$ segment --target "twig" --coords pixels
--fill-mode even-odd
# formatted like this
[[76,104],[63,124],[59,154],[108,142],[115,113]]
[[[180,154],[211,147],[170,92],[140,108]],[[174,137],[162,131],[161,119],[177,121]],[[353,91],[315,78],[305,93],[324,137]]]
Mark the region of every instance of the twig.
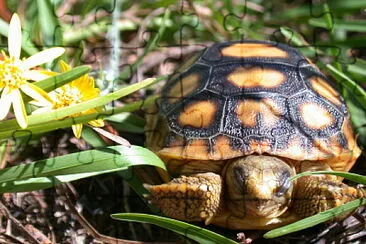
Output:
[[36,240],[32,234],[14,217],[12,215],[6,206],[0,200],[0,210],[3,215],[7,218],[15,225],[17,229],[23,233],[29,242],[38,244],[42,244]]
[[[121,239],[116,238],[100,234],[77,210],[74,205],[70,199],[68,185],[66,184],[62,184],[64,185],[60,185],[56,186],[56,189],[66,198],[65,203],[72,213],[87,232],[91,235],[98,241],[103,242],[101,243],[122,244],[158,244],[155,242],[147,242],[133,241]],[[166,242],[166,244],[173,244],[170,242]],[[163,242],[159,242],[159,244],[164,244]]]
[[9,235],[5,233],[0,233],[1,237],[0,238],[0,243],[8,243],[17,244],[17,243],[21,244],[25,244],[26,242],[22,240],[19,240],[17,237]]

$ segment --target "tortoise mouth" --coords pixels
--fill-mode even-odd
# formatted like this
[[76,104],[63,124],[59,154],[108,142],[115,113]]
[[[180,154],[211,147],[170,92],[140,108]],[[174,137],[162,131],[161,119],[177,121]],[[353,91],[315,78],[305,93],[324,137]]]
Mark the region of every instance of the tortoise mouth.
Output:
[[284,161],[276,157],[255,155],[251,155],[232,161],[227,167],[225,180],[227,192],[229,209],[235,214],[242,216],[246,215],[270,218],[279,216],[287,210],[291,202],[293,191],[293,184],[288,180],[291,176],[295,175],[295,171]]
[[272,218],[277,217],[283,214],[288,208],[287,203],[287,199],[283,197],[279,198],[273,199],[246,199],[245,209],[247,214],[251,216],[263,217],[268,218]]

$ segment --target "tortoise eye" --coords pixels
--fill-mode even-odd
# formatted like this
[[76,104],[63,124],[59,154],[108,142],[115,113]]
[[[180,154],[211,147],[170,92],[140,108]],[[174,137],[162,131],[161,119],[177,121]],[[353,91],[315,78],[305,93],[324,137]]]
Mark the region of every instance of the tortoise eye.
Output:
[[276,196],[279,197],[283,196],[291,187],[292,186],[292,182],[289,180],[291,176],[291,173],[289,171],[285,170],[282,170],[279,177],[280,181],[280,187],[279,185],[278,189],[276,193]]
[[235,179],[234,181],[238,189],[244,194],[247,192],[245,187],[244,186],[246,185],[246,181],[245,170],[241,167],[238,166],[233,168],[233,171]]

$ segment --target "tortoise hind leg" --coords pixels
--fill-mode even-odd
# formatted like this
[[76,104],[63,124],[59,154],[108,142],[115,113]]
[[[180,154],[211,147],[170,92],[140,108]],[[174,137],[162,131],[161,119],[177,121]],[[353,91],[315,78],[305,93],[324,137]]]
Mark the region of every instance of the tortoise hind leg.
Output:
[[[313,175],[309,176],[304,176],[297,179],[297,188],[294,199],[293,206],[294,210],[299,216],[304,217],[310,216],[318,213],[341,205],[351,201],[365,196],[362,190],[351,187],[346,184],[342,183],[336,176],[332,175]],[[348,216],[346,215],[342,215],[341,218]]]
[[188,176],[183,176],[174,179],[166,184],[156,185],[144,185],[145,187],[151,194],[146,197],[152,204],[158,207],[162,210],[163,214],[173,218],[188,221],[200,221],[204,220],[205,224],[209,224],[218,213],[220,210],[222,202],[222,181],[219,175],[212,173],[201,173]]

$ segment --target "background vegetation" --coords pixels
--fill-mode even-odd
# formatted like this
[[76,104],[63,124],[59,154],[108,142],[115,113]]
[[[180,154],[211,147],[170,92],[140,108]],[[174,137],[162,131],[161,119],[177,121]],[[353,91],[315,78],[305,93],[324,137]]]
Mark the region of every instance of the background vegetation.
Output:
[[[137,163],[149,165],[138,167],[151,170],[151,165],[164,167],[156,157],[144,148],[144,121],[143,114],[147,104],[153,101],[151,96],[159,92],[167,75],[171,74],[176,66],[195,52],[216,42],[245,39],[258,39],[286,43],[297,48],[315,63],[332,79],[347,103],[363,154],[352,171],[365,176],[366,169],[364,148],[366,144],[366,95],[364,91],[366,79],[366,2],[357,0],[307,1],[267,1],[263,0],[241,1],[193,1],[67,0],[7,1],[1,0],[0,5],[0,19],[1,49],[7,50],[8,23],[13,12],[17,12],[21,18],[23,33],[22,56],[29,56],[47,47],[60,46],[67,48],[62,59],[77,69],[68,74],[76,76],[87,73],[94,77],[102,95],[93,107],[105,105],[105,111],[83,117],[65,118],[77,110],[64,110],[64,116],[58,115],[60,120],[30,117],[30,124],[27,130],[21,132],[11,117],[0,125],[0,155],[2,172],[0,178],[2,197],[0,208],[2,215],[0,241],[6,243],[74,243],[107,242],[114,243],[119,240],[190,242],[192,237],[199,242],[208,242],[208,238],[223,238],[215,233],[225,236],[229,239],[244,242],[262,240],[263,231],[247,231],[240,233],[209,226],[214,233],[200,234],[201,229],[178,224],[177,231],[180,235],[152,225],[116,221],[111,218],[110,214],[131,212],[159,214],[158,210],[148,205],[141,195],[145,192],[137,175],[144,174],[128,167]],[[331,225],[323,224],[296,234],[274,239],[280,242],[327,241],[360,240],[366,233],[357,217],[365,218],[365,210],[361,208],[355,217]],[[104,134],[84,125],[81,139],[75,138],[70,127],[74,122],[83,123],[96,118],[103,118],[106,123]],[[74,79],[66,74],[53,84],[59,86]],[[130,150],[118,145],[103,151],[108,146],[114,145],[116,140],[125,145],[134,145]],[[59,71],[58,64],[54,62],[42,68]],[[146,216],[141,222],[155,222]],[[148,80],[156,76],[158,80]],[[132,220],[142,220],[135,216]]]

